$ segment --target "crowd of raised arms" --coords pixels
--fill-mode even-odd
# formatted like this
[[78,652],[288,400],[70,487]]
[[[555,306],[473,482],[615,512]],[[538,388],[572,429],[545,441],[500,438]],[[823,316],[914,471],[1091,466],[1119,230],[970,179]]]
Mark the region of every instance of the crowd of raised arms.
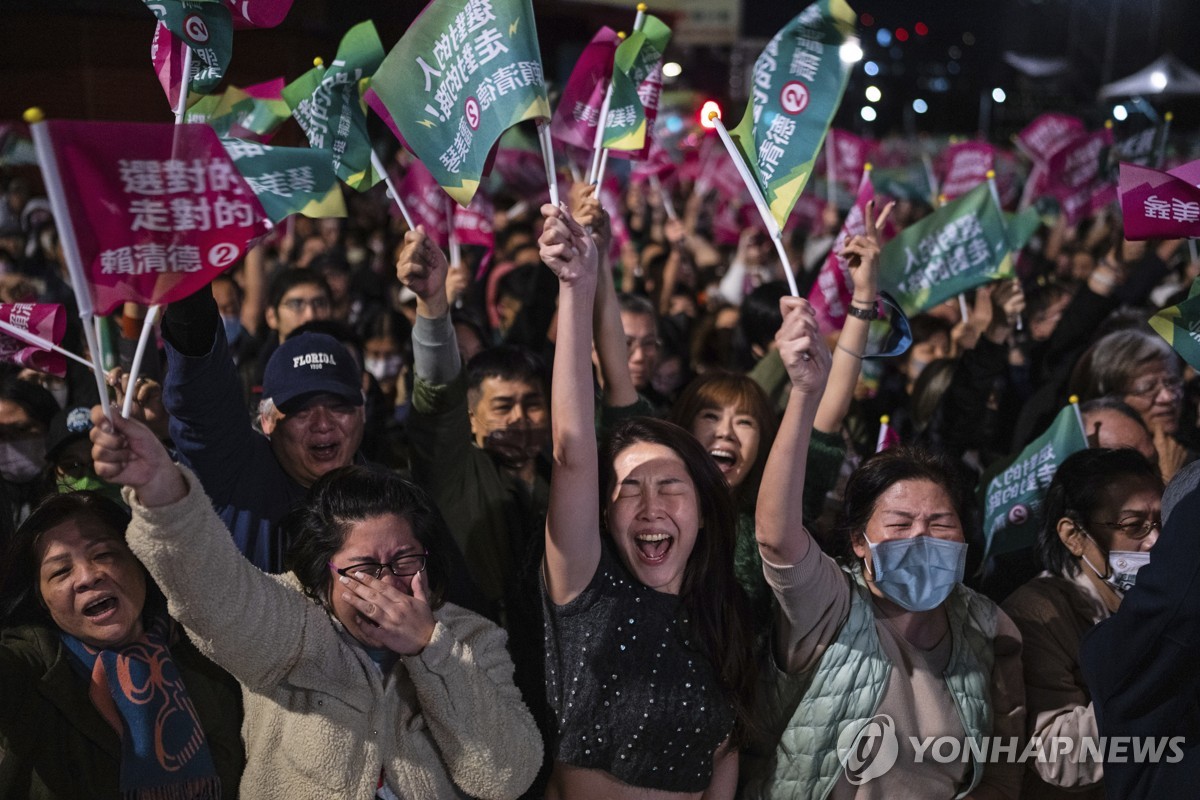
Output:
[[[862,235],[843,236],[836,206],[784,241],[801,291],[794,297],[768,233],[749,225],[731,245],[713,236],[716,196],[673,181],[669,217],[657,186],[633,181],[613,212],[630,233],[620,248],[595,188],[576,182],[557,206],[498,195],[493,254],[469,246],[453,265],[426,233],[389,216],[382,193],[349,193],[347,220],[294,218],[204,289],[164,309],[153,355],[131,386],[126,366],[111,369],[105,398],[85,367],[70,366],[65,377],[0,364],[0,796],[7,798],[616,798],[1178,798],[1195,796],[1200,744],[1200,515],[1200,381],[1146,319],[1183,299],[1200,266],[1183,241],[1124,241],[1120,216],[1105,208],[1073,226],[1049,217],[1021,251],[1022,276],[992,282],[910,318],[912,346],[893,358],[875,359],[882,230],[903,230],[932,211],[919,201],[867,205]],[[1088,445],[1058,463],[1023,548],[988,549],[977,491],[1052,424],[1074,395]],[[24,176],[0,183],[0,303],[73,303],[52,214]],[[842,330],[826,332],[807,298],[830,251],[847,264],[854,294]],[[1115,736],[1169,742],[1156,760],[1087,749]],[[143,310],[127,306],[112,328],[127,362]],[[64,346],[88,355],[73,310]]]

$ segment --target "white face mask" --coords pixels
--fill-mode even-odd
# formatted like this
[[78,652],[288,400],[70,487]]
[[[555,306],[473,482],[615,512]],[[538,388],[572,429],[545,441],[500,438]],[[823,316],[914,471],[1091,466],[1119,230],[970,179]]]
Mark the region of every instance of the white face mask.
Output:
[[0,477],[15,484],[24,484],[36,478],[44,468],[45,442],[42,437],[31,437],[8,442],[0,443]]
[[1081,559],[1095,574],[1118,594],[1122,596],[1135,585],[1137,573],[1142,567],[1149,563],[1151,553],[1138,551],[1114,551],[1107,553],[1108,575],[1106,576],[1099,571],[1083,553]]
[[402,358],[398,353],[389,356],[379,357],[369,357],[364,359],[364,368],[381,383],[395,378],[399,375],[402,364]]

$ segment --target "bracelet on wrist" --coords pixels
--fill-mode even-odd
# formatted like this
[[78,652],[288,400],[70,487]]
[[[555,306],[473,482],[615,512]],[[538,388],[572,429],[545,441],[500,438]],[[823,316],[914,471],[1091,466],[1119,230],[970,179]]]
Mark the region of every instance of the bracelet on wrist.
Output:
[[857,305],[855,305],[853,300],[846,310],[848,315],[868,322],[875,321],[878,317],[877,307],[873,304],[868,308]]
[[840,342],[835,345],[837,349],[838,349],[859,360],[863,359],[865,354],[855,352],[843,346]]

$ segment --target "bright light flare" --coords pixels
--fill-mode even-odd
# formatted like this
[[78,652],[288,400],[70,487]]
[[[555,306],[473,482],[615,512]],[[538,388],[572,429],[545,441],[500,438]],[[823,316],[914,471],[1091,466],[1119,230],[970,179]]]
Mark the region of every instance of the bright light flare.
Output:
[[860,115],[862,119],[868,122],[874,121],[877,117],[877,112],[872,106],[863,106],[860,111]]
[[997,87],[992,90],[992,98],[996,104],[1000,104],[1004,103],[1008,97],[1005,92],[1001,87]]
[[856,63],[862,60],[864,54],[859,42],[856,38],[851,38],[841,45],[839,49],[839,55],[842,62],[848,64]]
[[704,103],[701,110],[700,117],[701,124],[706,128],[711,129],[715,128],[715,120],[722,119],[722,111],[718,103],[710,99]]
[[880,102],[881,98],[881,90],[876,86],[872,85],[867,87],[865,91],[865,96],[868,101],[872,103]]
[[1113,118],[1118,121],[1125,121],[1129,117],[1128,111],[1123,104],[1118,104],[1113,107],[1112,114]]
[[664,77],[671,78],[678,77],[682,72],[682,66],[677,62],[668,62],[663,65],[662,70]]
[[1154,70],[1150,76],[1150,82],[1153,88],[1159,91],[1165,89],[1168,83],[1168,79],[1166,73],[1160,70]]

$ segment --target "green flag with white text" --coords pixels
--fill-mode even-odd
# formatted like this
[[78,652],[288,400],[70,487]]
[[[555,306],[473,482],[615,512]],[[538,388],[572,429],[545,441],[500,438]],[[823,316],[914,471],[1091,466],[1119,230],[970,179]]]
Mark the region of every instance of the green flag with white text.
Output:
[[239,172],[253,191],[267,216],[276,224],[295,213],[314,218],[347,216],[339,181],[327,152],[304,147],[275,147],[233,138],[222,138],[221,142]]
[[372,81],[366,100],[411,152],[426,166],[442,188],[460,205],[466,208],[479,187],[489,152],[505,130],[524,120],[551,117],[531,0],[432,0],[388,55]]
[[1003,216],[987,181],[905,229],[883,247],[880,256],[879,287],[894,296],[906,314],[913,315],[977,286],[1014,275],[1013,259]]
[[1048,487],[1062,461],[1072,454],[1088,447],[1076,406],[1069,404],[1062,409],[1048,429],[1030,444],[1005,468],[996,474],[982,488],[985,549],[985,557],[1023,549],[1034,545],[1040,520],[1039,513]]
[[774,218],[782,229],[811,174],[831,121],[840,104],[850,72],[850,65],[841,60],[839,50],[855,32],[855,14],[844,0],[820,0],[805,9],[774,36],[755,62],[752,77],[751,98],[740,124],[730,132],[756,178]]
[[[609,149],[638,151],[644,149],[647,133],[647,122],[642,94],[643,84],[657,70],[661,69],[661,60],[671,35],[671,29],[654,15],[646,15],[642,29],[633,32],[616,49],[611,87],[612,91],[602,146]],[[656,91],[658,87],[647,87]]]
[[382,178],[371,168],[371,151],[366,122],[366,108],[361,94],[384,58],[382,44],[372,22],[366,21],[351,28],[342,39],[334,62],[327,66],[316,66],[284,88],[282,96],[305,133],[312,149],[329,151],[337,176],[359,192],[368,189]]
[[1193,368],[1200,370],[1200,278],[1193,282],[1188,298],[1177,305],[1162,309],[1153,315],[1149,320],[1151,327],[1170,344],[1173,349]]

